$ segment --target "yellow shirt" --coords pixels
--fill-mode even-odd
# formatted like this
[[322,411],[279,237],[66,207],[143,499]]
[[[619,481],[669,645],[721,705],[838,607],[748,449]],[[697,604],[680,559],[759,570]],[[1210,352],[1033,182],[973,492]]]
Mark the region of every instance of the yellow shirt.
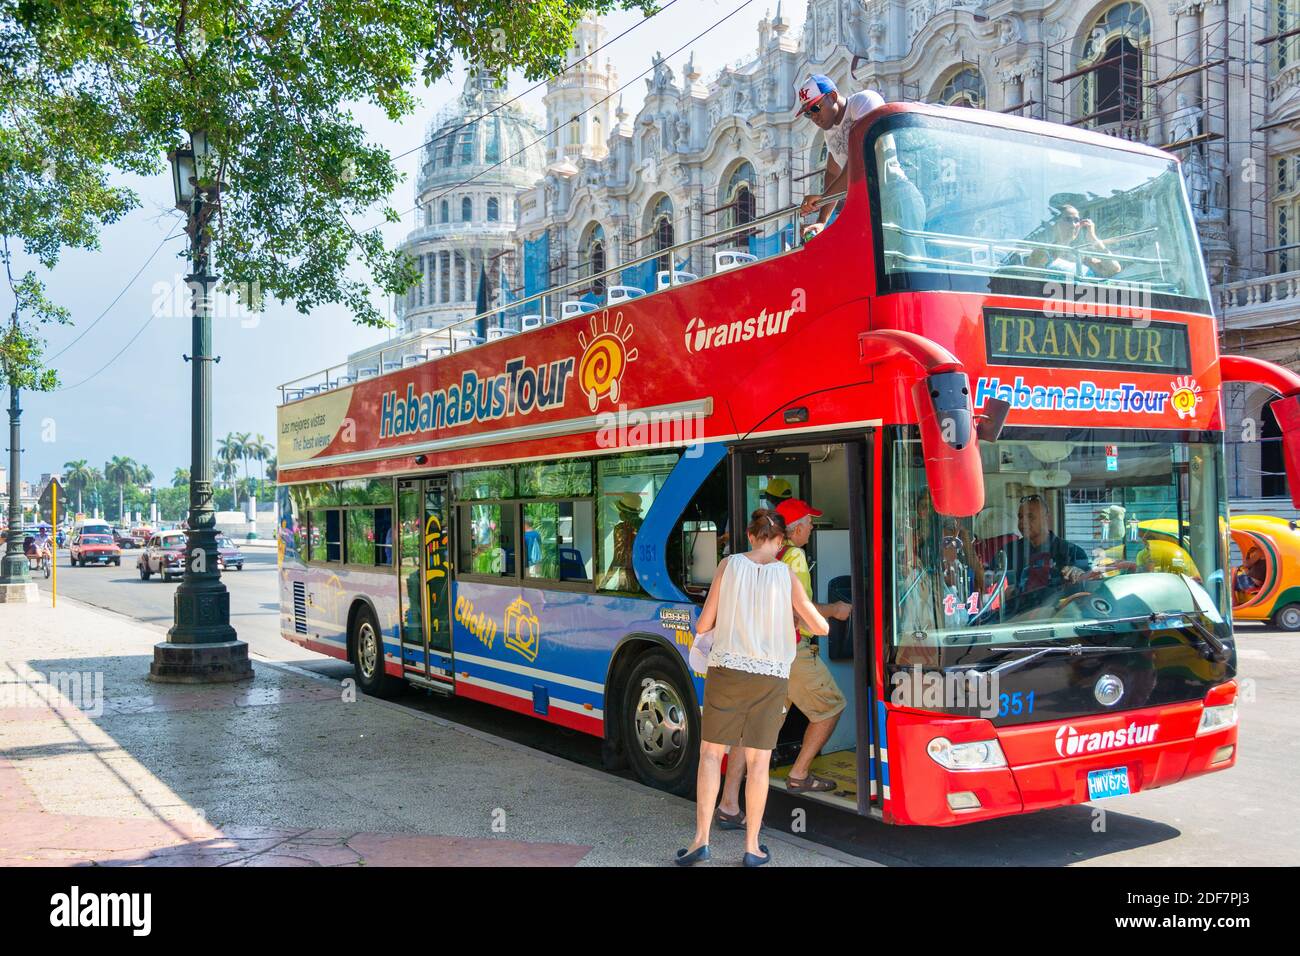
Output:
[[[792,574],[800,581],[809,600],[813,600],[813,596],[810,569],[804,550],[787,541],[780,559],[789,566]],[[798,627],[799,634],[803,637],[811,638],[815,636],[799,622]]]

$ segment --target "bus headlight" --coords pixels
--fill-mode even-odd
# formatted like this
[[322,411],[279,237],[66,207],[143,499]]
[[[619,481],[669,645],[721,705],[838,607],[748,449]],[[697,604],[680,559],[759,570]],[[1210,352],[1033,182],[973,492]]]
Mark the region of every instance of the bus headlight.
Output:
[[973,742],[954,744],[944,737],[932,739],[927,748],[928,755],[939,764],[949,770],[980,770],[1008,766],[999,743],[996,739]]
[[1197,731],[1197,736],[1223,730],[1236,725],[1238,718],[1236,701],[1229,704],[1204,708]]

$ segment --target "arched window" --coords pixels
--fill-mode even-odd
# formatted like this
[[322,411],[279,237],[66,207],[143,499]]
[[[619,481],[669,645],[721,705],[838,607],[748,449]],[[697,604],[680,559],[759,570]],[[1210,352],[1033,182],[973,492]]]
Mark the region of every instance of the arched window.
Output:
[[495,197],[489,197],[486,206],[486,219],[490,222],[496,222],[500,220],[499,209],[499,200]]
[[604,140],[602,132],[602,125],[599,117],[593,117],[591,126],[592,132],[592,138],[591,145],[598,147],[604,145]]
[[986,91],[984,82],[977,68],[973,66],[966,66],[953,73],[940,90],[937,100],[940,104],[981,109],[985,107],[986,99]]
[[581,141],[581,118],[575,115],[566,126],[566,145],[579,145]]
[[[741,161],[734,168],[724,184],[723,189],[721,209],[723,213],[722,224],[724,228],[739,226],[753,221],[756,217],[756,177],[752,164],[747,161]],[[743,242],[748,233],[737,233],[727,238],[729,242]]]
[[1140,138],[1139,122],[1145,118],[1144,102],[1146,95],[1144,83],[1149,65],[1146,57],[1150,44],[1150,20],[1145,8],[1140,3],[1122,2],[1111,7],[1095,20],[1082,52],[1081,67],[1094,67],[1083,77],[1080,123],[1091,127],[1118,126],[1129,130],[1128,138]]
[[500,117],[494,117],[490,133],[487,141],[484,160],[488,164],[494,164],[499,162],[501,158],[501,122]]
[[[587,227],[580,247],[583,273],[587,276],[597,275],[608,268],[606,255],[605,236],[602,226],[598,223],[592,223]],[[591,290],[595,295],[601,296],[605,294],[605,279],[598,279],[593,282]]]
[[[668,249],[674,244],[673,207],[670,198],[662,194],[653,206],[650,217],[650,235],[653,251]],[[656,262],[655,270],[667,270],[671,268],[671,256],[667,255],[659,258]]]
[[460,147],[460,164],[472,164],[475,160],[474,149],[476,128],[474,124],[469,124],[462,129],[458,135]]
[[471,221],[472,217],[472,201],[470,197],[464,197],[461,202],[461,220],[465,222]]
[[440,208],[440,215],[439,219],[440,223],[447,223],[450,221],[449,216],[449,202],[445,199],[441,201]]

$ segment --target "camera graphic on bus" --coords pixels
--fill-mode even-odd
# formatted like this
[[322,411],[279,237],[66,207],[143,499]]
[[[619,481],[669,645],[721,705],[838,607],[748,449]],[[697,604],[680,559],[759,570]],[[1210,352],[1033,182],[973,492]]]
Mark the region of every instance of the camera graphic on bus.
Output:
[[539,649],[539,620],[526,600],[519,596],[506,609],[504,623],[504,642],[507,647],[519,653],[531,662],[536,660]]

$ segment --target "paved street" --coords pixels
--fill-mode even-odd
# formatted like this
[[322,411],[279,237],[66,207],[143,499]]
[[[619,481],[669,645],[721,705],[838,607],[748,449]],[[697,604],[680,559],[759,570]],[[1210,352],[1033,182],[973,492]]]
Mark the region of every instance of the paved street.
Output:
[[[1108,801],[1102,818],[1088,805],[950,830],[889,827],[816,805],[807,808],[807,837],[867,860],[889,864],[1104,865],[1186,866],[1211,864],[1300,864],[1300,825],[1287,809],[1290,795],[1300,788],[1300,752],[1292,730],[1300,696],[1292,676],[1300,670],[1300,637],[1254,625],[1238,627],[1240,669],[1256,699],[1242,704],[1241,754],[1236,768],[1171,787]],[[224,575],[231,594],[233,621],[257,657],[290,662],[335,680],[350,675],[351,667],[299,648],[278,636],[275,554],[271,548],[248,547],[246,569]],[[473,702],[432,697],[410,690],[397,702],[400,707],[454,722],[593,769],[600,767],[599,745],[596,739]],[[134,571],[135,552],[125,552],[121,568],[69,568],[65,555],[59,569],[59,594],[122,614],[160,629],[170,624],[173,584],[140,581]],[[768,823],[791,820],[799,803],[775,791],[769,804]]]

